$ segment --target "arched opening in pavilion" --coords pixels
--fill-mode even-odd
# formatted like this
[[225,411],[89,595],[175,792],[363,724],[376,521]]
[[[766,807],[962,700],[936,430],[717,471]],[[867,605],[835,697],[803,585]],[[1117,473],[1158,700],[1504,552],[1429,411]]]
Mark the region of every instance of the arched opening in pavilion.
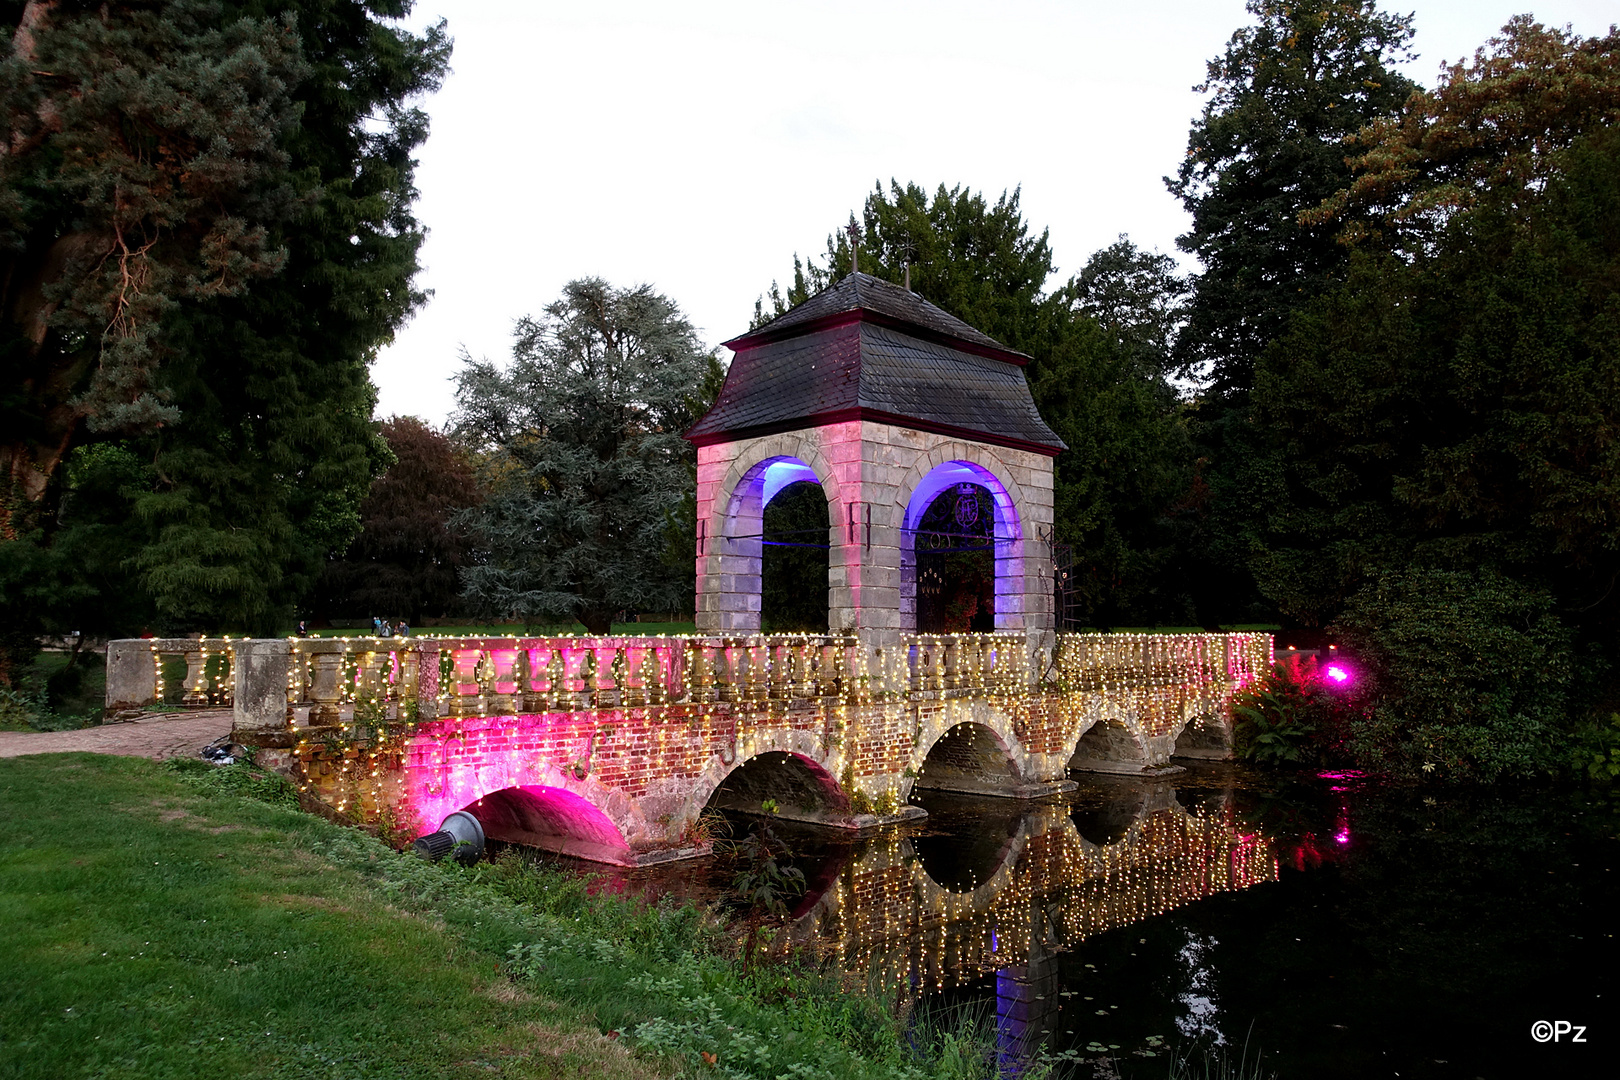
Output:
[[766,634],[795,633],[825,634],[828,628],[829,532],[829,508],[823,488],[813,480],[799,480],[782,487],[764,506],[762,517],[761,629]]
[[992,632],[1012,605],[997,600],[1017,590],[1014,575],[1019,572],[1012,550],[1020,537],[1017,511],[1004,488],[989,470],[969,461],[950,461],[933,468],[919,484],[908,502],[902,539],[903,608],[910,600],[917,633]]

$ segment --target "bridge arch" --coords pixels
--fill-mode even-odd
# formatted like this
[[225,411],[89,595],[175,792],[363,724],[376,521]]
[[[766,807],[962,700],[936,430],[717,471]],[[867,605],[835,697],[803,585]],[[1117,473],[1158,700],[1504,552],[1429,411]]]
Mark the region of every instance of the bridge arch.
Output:
[[1154,764],[1150,738],[1133,711],[1121,707],[1118,703],[1104,699],[1096,702],[1086,711],[1074,738],[1068,766],[1071,770],[1104,772],[1135,773]]
[[636,802],[623,792],[600,783],[588,771],[585,775],[547,763],[510,761],[487,756],[469,763],[449,766],[428,775],[418,775],[410,785],[409,802],[428,830],[456,810],[467,810],[479,819],[489,837],[598,861],[634,866],[636,847],[656,839]]
[[903,791],[906,796],[918,788],[977,794],[1010,794],[1026,785],[1030,776],[1029,757],[1008,715],[981,699],[958,699],[919,717],[918,733]]
[[780,818],[818,823],[849,817],[850,798],[837,779],[844,759],[837,749],[824,746],[818,735],[788,727],[770,727],[746,735],[725,750],[710,757],[693,786],[681,818],[694,822],[712,804],[755,811],[766,797],[775,800]]

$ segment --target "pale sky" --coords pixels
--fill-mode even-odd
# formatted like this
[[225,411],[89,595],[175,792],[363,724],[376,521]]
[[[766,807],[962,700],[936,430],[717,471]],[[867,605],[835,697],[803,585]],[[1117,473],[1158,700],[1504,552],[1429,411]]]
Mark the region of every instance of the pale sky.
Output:
[[[1172,253],[1189,220],[1161,180],[1176,169],[1203,98],[1191,89],[1247,16],[1241,0],[1047,0],[773,3],[498,0],[420,0],[411,25],[446,19],[456,45],[446,86],[425,102],[433,134],[419,152],[417,216],[430,230],[418,283],[435,293],[377,361],[378,415],[411,414],[442,424],[451,410],[459,350],[496,360],[508,358],[513,321],[552,302],[569,279],[597,275],[621,287],[647,282],[679,304],[710,346],[746,331],[755,300],[774,280],[790,279],[793,254],[821,255],[827,235],[861,205],[875,183],[963,184],[992,198],[1021,184],[1025,221],[1049,231],[1061,282],[1123,231],[1141,246]],[[1541,22],[1596,36],[1620,19],[1617,0],[1419,0],[1384,8],[1415,13],[1417,59],[1405,73],[1431,87],[1440,64],[1469,56],[1513,14],[1529,11]]]

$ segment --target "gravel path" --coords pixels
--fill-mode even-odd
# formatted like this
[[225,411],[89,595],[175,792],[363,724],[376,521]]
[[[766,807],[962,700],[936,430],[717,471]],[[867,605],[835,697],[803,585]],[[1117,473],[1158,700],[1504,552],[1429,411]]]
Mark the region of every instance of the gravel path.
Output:
[[0,758],[33,754],[80,751],[157,759],[196,755],[200,749],[232,730],[232,711],[228,709],[212,709],[180,714],[152,714],[132,721],[63,732],[0,732]]

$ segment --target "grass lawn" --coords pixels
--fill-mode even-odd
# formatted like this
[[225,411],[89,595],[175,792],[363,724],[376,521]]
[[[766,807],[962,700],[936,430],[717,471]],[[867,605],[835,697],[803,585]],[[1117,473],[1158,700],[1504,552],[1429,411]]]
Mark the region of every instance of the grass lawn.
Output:
[[0,760],[0,927],[0,1078],[308,1077],[329,1080],[465,1076],[635,1078],[668,1075],[736,1080],[985,1080],[997,1075],[995,1042],[979,1017],[894,1015],[895,987],[870,996],[833,973],[792,965],[745,969],[733,956],[740,933],[693,909],[592,894],[578,876],[511,856],[469,868],[428,863],[284,805],[292,793],[283,780],[245,765],[225,767],[71,753]]
[[479,947],[476,907],[457,913],[402,909],[361,866],[369,843],[315,817],[250,799],[209,795],[160,764],[128,758],[72,753],[0,760],[0,927],[0,1078],[323,1077],[651,1077],[671,1071],[604,1038],[580,1011],[531,993],[499,973],[498,954]]

